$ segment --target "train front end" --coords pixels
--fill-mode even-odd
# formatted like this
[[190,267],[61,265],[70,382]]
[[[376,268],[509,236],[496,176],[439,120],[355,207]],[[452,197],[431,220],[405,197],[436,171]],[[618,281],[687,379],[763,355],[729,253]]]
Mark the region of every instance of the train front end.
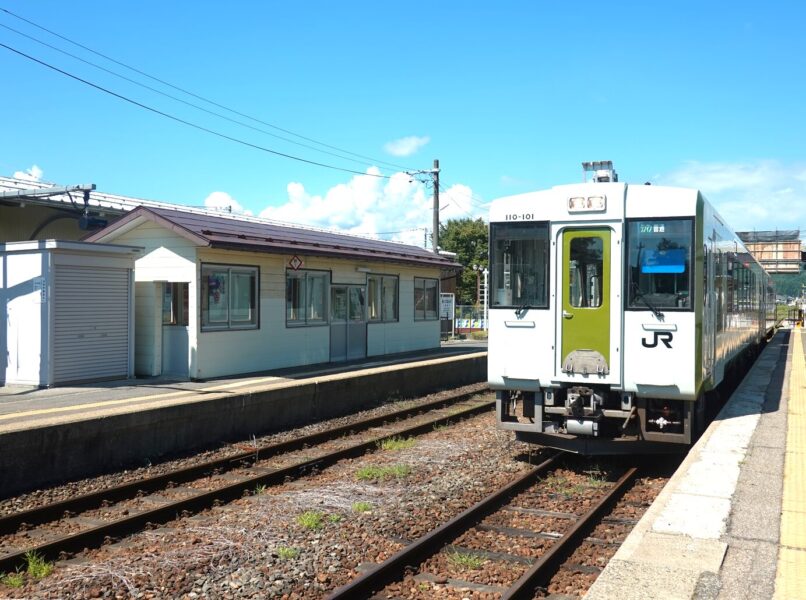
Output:
[[490,263],[488,372],[490,387],[496,391],[498,426],[515,432],[520,440],[588,455],[678,451],[691,442],[703,373],[700,368],[702,323],[694,308],[703,302],[693,283],[703,276],[696,267],[697,190],[627,185],[612,181],[561,186],[545,191],[504,198],[493,203],[490,218]]

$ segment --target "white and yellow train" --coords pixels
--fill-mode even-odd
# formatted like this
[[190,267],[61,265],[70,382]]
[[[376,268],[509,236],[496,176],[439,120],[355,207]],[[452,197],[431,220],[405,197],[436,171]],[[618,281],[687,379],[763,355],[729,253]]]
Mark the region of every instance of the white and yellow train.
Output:
[[719,384],[743,375],[749,358],[775,326],[775,297],[772,280],[698,190],[619,183],[610,165],[589,183],[573,184],[495,200],[490,212],[490,265],[488,374],[490,387],[497,392],[497,422],[521,440],[584,454],[609,454],[674,451],[693,442],[706,425],[707,408]]

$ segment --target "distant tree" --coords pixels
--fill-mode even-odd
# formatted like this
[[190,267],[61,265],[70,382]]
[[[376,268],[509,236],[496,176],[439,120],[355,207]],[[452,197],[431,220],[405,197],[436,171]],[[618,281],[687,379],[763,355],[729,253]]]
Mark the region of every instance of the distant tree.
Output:
[[799,297],[801,294],[802,286],[806,285],[806,271],[796,274],[773,274],[772,277],[774,282],[777,295],[792,297]]
[[[488,225],[481,219],[464,218],[457,220],[450,220],[446,223],[440,225],[439,241],[441,249],[456,253],[456,261],[462,264],[464,268],[457,280],[457,304],[474,305],[478,303],[477,292],[477,276],[482,277],[481,270],[488,267]],[[474,271],[473,265],[478,266],[478,271]]]

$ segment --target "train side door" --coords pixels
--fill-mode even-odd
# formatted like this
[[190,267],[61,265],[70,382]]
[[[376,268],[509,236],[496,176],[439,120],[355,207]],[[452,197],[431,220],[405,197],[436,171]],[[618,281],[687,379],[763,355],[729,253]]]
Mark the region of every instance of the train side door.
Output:
[[608,227],[607,228],[567,229],[562,232],[561,279],[560,305],[562,313],[561,324],[560,362],[561,371],[567,375],[609,375],[611,368],[610,357],[611,337],[611,231]]

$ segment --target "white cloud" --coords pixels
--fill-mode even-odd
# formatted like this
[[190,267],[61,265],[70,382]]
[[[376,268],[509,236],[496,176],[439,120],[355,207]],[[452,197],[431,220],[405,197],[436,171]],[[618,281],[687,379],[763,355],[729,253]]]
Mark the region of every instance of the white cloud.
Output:
[[699,188],[734,230],[757,230],[792,229],[806,227],[806,169],[803,165],[785,164],[773,159],[753,162],[735,163],[705,163],[694,161],[687,162],[680,169],[657,178],[658,184]]
[[388,142],[384,145],[384,149],[388,153],[398,157],[405,157],[413,154],[430,142],[430,137],[426,136],[409,136]]
[[14,172],[13,177],[17,179],[34,182],[37,182],[41,180],[43,173],[42,169],[37,166],[38,165],[33,165],[31,168],[24,171],[18,171]]
[[204,206],[208,208],[213,208],[239,214],[252,215],[251,211],[245,209],[233,198],[227,192],[215,191],[210,194],[204,201]]
[[[363,175],[354,176],[349,182],[334,186],[323,195],[310,195],[301,183],[292,182],[287,185],[288,200],[284,205],[267,207],[259,216],[280,221],[325,228],[424,246],[425,230],[431,231],[433,198],[431,191],[420,182],[412,179],[405,173],[397,173],[389,179],[378,178],[379,170],[373,166]],[[470,216],[466,212],[472,204],[468,201],[473,192],[468,186],[454,185],[440,195],[440,221]],[[478,210],[474,217],[483,215],[486,211]]]

